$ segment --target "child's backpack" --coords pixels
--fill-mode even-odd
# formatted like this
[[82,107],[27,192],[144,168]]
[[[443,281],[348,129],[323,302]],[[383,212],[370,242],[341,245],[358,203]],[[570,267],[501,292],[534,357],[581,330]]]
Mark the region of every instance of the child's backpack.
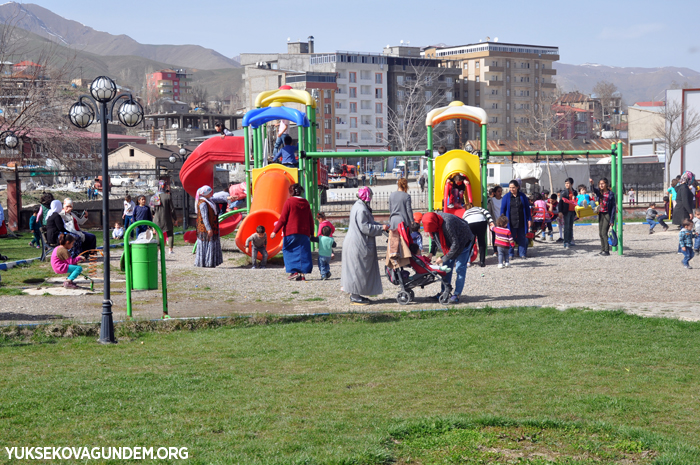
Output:
[[618,238],[616,233],[614,229],[611,224],[611,226],[609,231],[608,240],[608,244],[613,247],[616,247],[618,244]]

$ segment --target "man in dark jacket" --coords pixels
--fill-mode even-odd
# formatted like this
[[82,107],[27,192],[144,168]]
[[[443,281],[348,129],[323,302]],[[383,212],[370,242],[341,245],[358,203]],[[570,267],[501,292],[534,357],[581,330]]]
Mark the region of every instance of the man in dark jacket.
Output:
[[693,215],[694,197],[689,187],[694,181],[694,174],[687,170],[681,177],[679,184],[675,187],[676,191],[676,203],[673,210],[672,221],[674,225],[681,226],[685,219],[693,220]]
[[599,234],[601,242],[601,250],[600,255],[606,256],[610,255],[609,250],[608,235],[609,229],[613,223],[614,225],[617,209],[615,194],[609,188],[609,182],[607,178],[602,178],[599,182],[599,186],[597,189],[593,184],[593,180],[589,179],[590,187],[597,197],[599,205],[598,209],[599,227]]
[[[524,193],[520,192],[520,186],[518,180],[512,180],[509,184],[509,193],[505,194],[502,199],[500,214],[508,217],[509,222],[508,227],[518,248],[519,258],[527,259],[527,254],[528,242],[527,233],[532,225],[531,209],[528,197]],[[511,248],[509,254],[512,259],[514,255],[514,248]]]
[[565,189],[560,192],[559,211],[562,215],[564,220],[564,248],[575,245],[573,235],[573,225],[576,218],[575,208],[576,204],[576,198],[577,194],[573,187],[574,183],[573,179],[569,177],[565,181]]

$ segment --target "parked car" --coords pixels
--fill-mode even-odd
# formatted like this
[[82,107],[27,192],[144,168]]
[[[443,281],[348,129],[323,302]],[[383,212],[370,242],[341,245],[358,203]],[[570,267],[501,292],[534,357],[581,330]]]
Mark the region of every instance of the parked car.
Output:
[[110,181],[112,186],[129,186],[131,185],[133,180],[131,178],[125,177],[118,175],[114,175],[110,177]]

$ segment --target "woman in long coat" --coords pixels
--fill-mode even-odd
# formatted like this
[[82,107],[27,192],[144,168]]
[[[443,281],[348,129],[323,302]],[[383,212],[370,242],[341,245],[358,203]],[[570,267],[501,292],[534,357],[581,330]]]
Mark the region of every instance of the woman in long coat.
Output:
[[313,266],[310,238],[313,234],[314,228],[313,216],[308,201],[302,197],[303,189],[300,184],[296,183],[289,187],[289,197],[286,201],[270,238],[274,238],[281,230],[284,234],[283,243],[283,256],[286,270],[289,280],[305,281],[305,275],[312,272]]
[[357,192],[358,199],[353,206],[350,213],[348,232],[342,247],[342,269],[341,282],[343,291],[350,294],[351,304],[366,305],[371,301],[362,295],[377,295],[383,293],[375,237],[381,235],[383,230],[388,230],[389,226],[380,224],[374,221],[371,208],[369,207],[373,194],[369,187],[362,187]]
[[151,197],[150,202],[151,212],[153,216],[153,222],[157,224],[160,229],[167,235],[167,241],[169,249],[169,253],[173,254],[173,236],[176,214],[170,194],[166,190],[165,181],[160,180],[157,192]]
[[675,188],[677,194],[676,197],[676,203],[673,212],[672,221],[674,225],[681,225],[685,219],[693,219],[693,213],[694,197],[689,187],[694,181],[694,174],[687,170],[681,177],[680,181]]
[[213,192],[211,187],[206,185],[198,189],[195,200],[197,213],[197,225],[196,229],[197,233],[195,266],[213,268],[223,263],[223,258],[219,233],[218,208],[215,203],[209,200]]

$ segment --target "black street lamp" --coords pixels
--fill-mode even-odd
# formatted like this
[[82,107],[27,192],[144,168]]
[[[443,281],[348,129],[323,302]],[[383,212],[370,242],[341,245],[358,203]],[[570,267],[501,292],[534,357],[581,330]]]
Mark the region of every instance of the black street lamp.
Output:
[[[182,162],[180,169],[181,172],[182,167],[190,153],[187,149],[181,146],[179,151],[179,155],[173,152],[169,157],[170,164],[174,164],[178,161]],[[183,203],[182,207],[183,211],[183,234],[187,230],[188,224],[187,219],[188,221],[188,195],[184,188],[184,184],[182,183],[182,179],[180,176],[180,184],[182,185],[183,193]]]
[[108,147],[107,123],[113,120],[114,107],[120,102],[117,112],[118,121],[128,127],[135,127],[143,120],[144,114],[142,106],[129,94],[123,93],[117,95],[117,86],[111,78],[104,76],[99,76],[90,84],[90,95],[81,95],[76,103],[72,105],[69,111],[69,118],[72,124],[78,128],[85,129],[95,121],[101,124],[102,185],[103,203],[103,235],[104,273],[104,288],[100,334],[99,342],[104,344],[115,343],[114,329],[112,311],[112,302],[110,296],[110,262],[109,203],[109,193],[110,189],[107,151]]

